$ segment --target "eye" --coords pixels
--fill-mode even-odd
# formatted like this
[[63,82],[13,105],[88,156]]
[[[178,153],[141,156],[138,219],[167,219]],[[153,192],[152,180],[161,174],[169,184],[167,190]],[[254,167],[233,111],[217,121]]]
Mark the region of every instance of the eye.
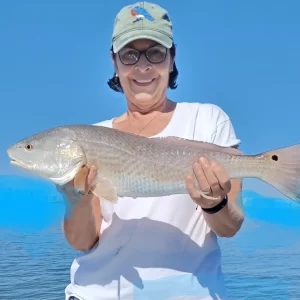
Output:
[[29,151],[33,149],[33,146],[30,144],[26,144],[25,147],[25,149]]

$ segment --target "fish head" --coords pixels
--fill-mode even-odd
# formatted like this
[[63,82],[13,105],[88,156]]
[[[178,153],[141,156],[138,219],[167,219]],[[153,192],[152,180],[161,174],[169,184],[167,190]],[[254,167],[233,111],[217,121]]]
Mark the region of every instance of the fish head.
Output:
[[7,150],[8,155],[11,160],[11,164],[19,168],[38,176],[49,180],[59,185],[62,185],[72,180],[81,167],[86,164],[86,158],[83,150],[77,141],[73,131],[65,128],[56,128],[50,130],[44,131],[22,140],[10,146]]

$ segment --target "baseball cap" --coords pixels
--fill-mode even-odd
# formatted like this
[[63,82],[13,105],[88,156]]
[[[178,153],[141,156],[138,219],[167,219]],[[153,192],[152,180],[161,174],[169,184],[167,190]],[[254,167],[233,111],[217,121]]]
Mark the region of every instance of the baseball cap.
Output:
[[171,48],[173,41],[172,24],[167,11],[158,5],[142,1],[124,7],[120,10],[115,19],[115,20],[112,38],[113,51],[116,53],[127,44],[137,39],[149,39],[157,42],[168,48]]

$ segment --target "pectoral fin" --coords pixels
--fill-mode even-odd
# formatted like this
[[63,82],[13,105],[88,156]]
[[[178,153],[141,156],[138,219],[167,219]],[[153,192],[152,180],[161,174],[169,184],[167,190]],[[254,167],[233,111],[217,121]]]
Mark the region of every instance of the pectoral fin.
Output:
[[108,201],[114,203],[114,204],[117,203],[118,199],[118,197],[116,189],[112,182],[107,179],[103,178],[98,178],[95,180],[95,184],[93,184],[90,190],[93,194],[99,198],[99,199]]

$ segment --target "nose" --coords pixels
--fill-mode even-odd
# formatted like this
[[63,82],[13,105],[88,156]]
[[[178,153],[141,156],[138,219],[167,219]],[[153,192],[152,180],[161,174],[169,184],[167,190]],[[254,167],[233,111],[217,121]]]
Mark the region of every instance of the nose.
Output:
[[149,62],[144,55],[145,54],[142,54],[138,62],[136,63],[135,68],[138,71],[142,72],[142,73],[150,71],[152,69],[152,65]]

